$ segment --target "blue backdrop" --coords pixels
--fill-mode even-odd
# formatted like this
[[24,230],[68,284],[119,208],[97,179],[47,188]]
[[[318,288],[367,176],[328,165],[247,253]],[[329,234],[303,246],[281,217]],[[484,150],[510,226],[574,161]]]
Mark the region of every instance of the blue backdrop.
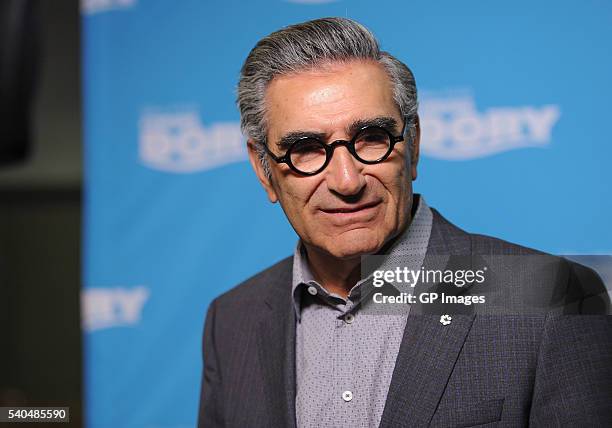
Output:
[[470,231],[488,234],[554,253],[611,254],[612,230],[608,225],[612,208],[610,114],[612,63],[612,3],[601,1],[567,2],[518,0],[510,2],[311,0],[220,1],[84,0],[82,4],[86,168],[83,317],[85,339],[86,413],[88,427],[178,427],[195,425],[201,370],[201,334],[205,311],[212,298],[291,252],[297,239],[279,207],[270,205],[249,166],[234,101],[237,78],[243,60],[259,38],[283,26],[321,16],[343,16],[360,20],[376,34],[384,47],[413,68],[421,94],[422,156],[416,190],[453,222]]

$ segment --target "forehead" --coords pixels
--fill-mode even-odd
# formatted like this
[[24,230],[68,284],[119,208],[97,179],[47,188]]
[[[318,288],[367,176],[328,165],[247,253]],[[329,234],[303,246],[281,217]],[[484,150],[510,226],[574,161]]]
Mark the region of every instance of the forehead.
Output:
[[369,61],[351,61],[351,62],[327,64],[321,67],[287,75],[278,76],[271,81],[266,91],[266,116],[270,138],[276,138],[285,131],[299,129],[306,129],[329,132],[357,120],[386,116],[399,117],[400,113],[394,101],[391,80],[382,65]]

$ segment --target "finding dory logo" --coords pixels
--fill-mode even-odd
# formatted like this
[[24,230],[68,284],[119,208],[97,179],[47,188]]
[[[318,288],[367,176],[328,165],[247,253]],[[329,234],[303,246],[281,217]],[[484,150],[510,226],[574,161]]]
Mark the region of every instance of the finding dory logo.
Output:
[[479,112],[471,95],[446,96],[434,96],[426,94],[420,102],[420,112],[422,135],[421,147],[424,154],[430,157],[448,160],[461,160],[478,158],[505,151],[528,147],[542,147],[550,144],[552,131],[560,116],[560,109],[558,105],[551,104],[538,106],[528,105],[514,107],[491,107]]

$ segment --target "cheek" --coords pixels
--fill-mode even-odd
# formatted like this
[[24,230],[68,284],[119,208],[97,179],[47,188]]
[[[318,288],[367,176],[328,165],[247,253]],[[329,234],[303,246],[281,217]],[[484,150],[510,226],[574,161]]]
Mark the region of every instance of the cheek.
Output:
[[276,187],[280,202],[284,210],[293,224],[298,223],[303,223],[307,222],[306,216],[309,214],[308,205],[313,193],[313,183],[309,183],[307,177],[305,181],[302,177],[281,177],[282,185]]
[[281,171],[278,171],[277,178],[277,183],[280,183],[280,190],[285,199],[294,204],[304,206],[317,199],[316,194],[324,190],[322,186],[324,180],[324,176],[322,173],[314,176],[301,176],[296,174],[287,168]]
[[390,173],[382,183],[388,193],[388,198],[387,217],[389,222],[393,223],[394,227],[400,227],[406,219],[407,214],[410,210],[412,191],[412,181],[410,178],[409,171],[403,166]]

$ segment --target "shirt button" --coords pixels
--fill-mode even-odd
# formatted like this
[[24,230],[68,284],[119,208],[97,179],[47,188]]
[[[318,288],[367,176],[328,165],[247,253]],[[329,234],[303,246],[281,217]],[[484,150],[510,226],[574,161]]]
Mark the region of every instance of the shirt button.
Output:
[[349,313],[350,314],[345,315],[344,320],[347,324],[351,324],[354,320],[354,318],[355,318],[353,314]]
[[312,286],[309,286],[308,289],[308,293],[314,296],[315,295],[317,294],[317,290],[316,287]]
[[342,393],[342,398],[345,402],[349,402],[351,401],[353,397],[353,393],[352,392],[347,390]]

